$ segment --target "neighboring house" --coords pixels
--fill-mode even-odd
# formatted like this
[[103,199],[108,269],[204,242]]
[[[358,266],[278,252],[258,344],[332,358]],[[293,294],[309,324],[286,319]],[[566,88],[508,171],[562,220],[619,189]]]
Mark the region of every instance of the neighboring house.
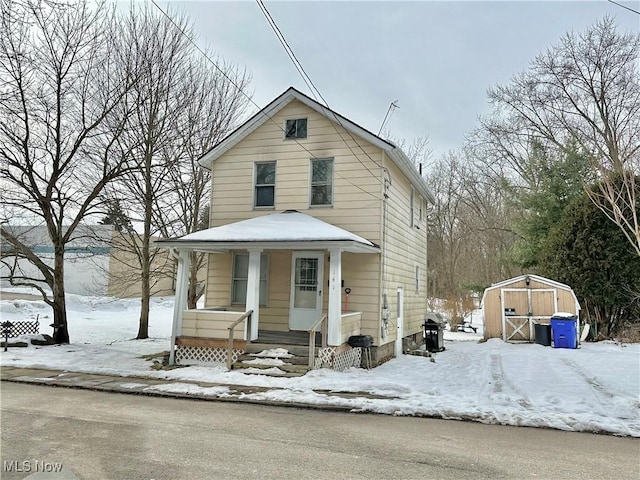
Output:
[[[223,360],[226,356],[230,326],[247,312],[252,311],[251,317],[242,320],[234,333],[234,358],[247,349],[249,343],[271,338],[270,345],[288,344],[295,338],[314,338],[310,331],[326,329],[322,347],[312,355],[318,357],[316,363],[340,368],[359,362],[360,350],[347,345],[351,335],[370,335],[373,339],[372,356],[375,363],[403,352],[403,339],[422,341],[422,326],[427,309],[427,203],[435,202],[420,174],[402,150],[291,87],[199,159],[202,166],[212,171],[211,228],[179,238],[158,241],[158,245],[172,248],[179,259],[171,359],[181,363]],[[186,275],[190,251],[209,252],[209,268],[204,310],[185,310]]]
[[[82,295],[105,295],[123,297],[140,297],[140,267],[136,256],[124,248],[126,243],[112,225],[79,225],[76,230],[73,238],[67,245],[65,255],[65,289],[67,293]],[[4,226],[14,235],[34,252],[48,265],[53,266],[53,247],[50,242],[46,228],[42,226]],[[152,264],[152,291],[154,295],[174,295],[174,275],[175,261],[165,251],[161,251]],[[13,268],[17,269],[15,275],[38,279],[43,277],[38,269],[28,261],[10,256],[4,257],[5,253],[10,253],[10,245],[2,243],[3,260],[0,266],[0,276],[3,285],[9,285],[9,277]]]
[[483,295],[481,303],[484,317],[484,339],[500,338],[506,341],[519,341],[532,342],[535,338],[535,323],[549,324],[551,317],[558,312],[563,312],[578,316],[580,311],[580,305],[574,292],[570,286],[541,276],[526,274],[499,282],[486,289]]

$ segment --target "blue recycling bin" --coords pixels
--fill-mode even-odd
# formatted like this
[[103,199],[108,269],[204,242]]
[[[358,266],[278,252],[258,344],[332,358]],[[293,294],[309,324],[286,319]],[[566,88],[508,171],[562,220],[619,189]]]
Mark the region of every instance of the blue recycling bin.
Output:
[[578,320],[576,315],[571,317],[552,317],[550,319],[554,348],[561,348],[576,349],[578,345]]

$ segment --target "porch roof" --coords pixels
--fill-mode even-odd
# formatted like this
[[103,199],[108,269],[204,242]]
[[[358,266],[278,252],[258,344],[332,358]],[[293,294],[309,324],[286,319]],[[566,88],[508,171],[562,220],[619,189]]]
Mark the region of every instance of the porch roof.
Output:
[[154,243],[161,247],[174,248],[178,250],[193,250],[210,252],[257,248],[266,249],[326,249],[336,247],[348,252],[359,253],[380,253],[379,246],[360,236],[311,216],[291,209],[281,213],[269,214],[192,233],[178,238],[158,240]]

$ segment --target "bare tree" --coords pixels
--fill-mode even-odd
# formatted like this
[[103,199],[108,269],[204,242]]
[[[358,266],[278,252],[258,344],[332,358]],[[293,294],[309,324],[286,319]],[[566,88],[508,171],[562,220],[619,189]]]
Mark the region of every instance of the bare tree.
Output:
[[[123,134],[124,122],[130,112],[122,102],[137,77],[126,60],[119,57],[120,51],[114,43],[113,10],[84,2],[64,4],[25,0],[17,3],[0,0],[0,176],[2,184],[2,239],[14,256],[31,262],[39,275],[23,275],[6,256],[2,261],[9,269],[9,281],[15,285],[26,285],[38,289],[46,303],[53,308],[55,343],[67,343],[69,339],[65,300],[64,267],[65,250],[83,220],[93,214],[105,185],[129,169],[128,156],[116,141]],[[53,252],[53,266],[47,265],[9,226],[17,223],[45,226]]]
[[[591,198],[623,231],[635,250],[640,256],[640,228],[634,182],[638,174],[640,151],[640,71],[638,67],[640,56],[640,33],[619,33],[613,20],[607,17],[582,33],[567,33],[560,42],[535,58],[529,69],[513,78],[509,84],[490,89],[489,97],[495,108],[494,116],[483,124],[488,131],[495,130],[500,138],[526,138],[528,143],[535,140],[563,151],[567,145],[577,145],[581,150],[590,154],[594,168],[602,179],[602,190]],[[517,152],[506,145],[502,152]],[[619,178],[624,179],[620,188]]]
[[476,164],[475,152],[470,151],[451,151],[433,164],[426,173],[426,179],[437,201],[430,209],[428,229],[429,239],[429,264],[432,290],[437,297],[447,299],[450,305],[457,305],[472,292],[479,292],[492,283],[520,271],[511,259],[510,253],[518,237],[512,228],[513,213],[499,179],[485,169],[482,163]]
[[[209,199],[211,184],[211,173],[198,165],[198,159],[220,141],[234,127],[247,105],[249,99],[241,92],[248,88],[250,77],[247,72],[216,59],[217,68],[213,68],[205,57],[190,60],[181,94],[185,108],[181,112],[181,117],[177,125],[177,141],[170,145],[166,154],[171,160],[171,167],[165,180],[170,187],[170,194],[157,198],[155,209],[161,234],[166,237],[185,235],[209,227]],[[193,251],[190,266],[190,274],[188,294],[188,308],[195,308],[197,301],[204,292],[204,276],[202,271],[206,265],[206,255]]]
[[[197,165],[198,158],[222,138],[237,119],[246,104],[245,96],[239,89],[245,89],[250,78],[233,67],[217,62],[215,68],[208,60],[196,54],[192,41],[193,35],[186,18],[178,16],[164,16],[145,6],[133,5],[122,25],[122,45],[130,45],[130,58],[145,75],[128,95],[127,101],[136,105],[136,114],[129,119],[126,135],[120,138],[123,149],[132,151],[138,166],[110,187],[107,193],[111,201],[119,200],[128,213],[133,228],[120,236],[120,249],[133,254],[124,258],[138,266],[141,297],[141,309],[137,339],[148,338],[149,309],[154,283],[163,277],[173,276],[173,261],[167,257],[167,251],[153,247],[153,237],[183,235],[201,228],[201,218],[210,187],[210,176]],[[194,256],[190,292],[190,305],[194,306],[199,292],[197,274],[205,262],[204,255]]]

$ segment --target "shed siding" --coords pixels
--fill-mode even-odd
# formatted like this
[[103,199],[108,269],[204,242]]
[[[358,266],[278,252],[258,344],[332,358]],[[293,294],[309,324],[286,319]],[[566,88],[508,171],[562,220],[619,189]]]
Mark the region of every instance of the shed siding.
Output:
[[[486,338],[503,338],[502,323],[503,314],[501,292],[505,289],[526,289],[527,285],[524,278],[518,278],[511,282],[505,282],[504,284],[487,289],[484,298],[484,336]],[[573,291],[561,288],[552,283],[547,283],[532,278],[529,287],[534,293],[538,290],[555,290],[557,297],[557,311],[567,312],[577,316],[576,301]],[[556,311],[552,293],[539,292],[532,295],[532,312],[534,316],[540,316],[551,317]],[[507,303],[505,303],[505,308],[515,308],[516,315],[528,315],[528,300],[526,291],[523,292],[506,292]]]

